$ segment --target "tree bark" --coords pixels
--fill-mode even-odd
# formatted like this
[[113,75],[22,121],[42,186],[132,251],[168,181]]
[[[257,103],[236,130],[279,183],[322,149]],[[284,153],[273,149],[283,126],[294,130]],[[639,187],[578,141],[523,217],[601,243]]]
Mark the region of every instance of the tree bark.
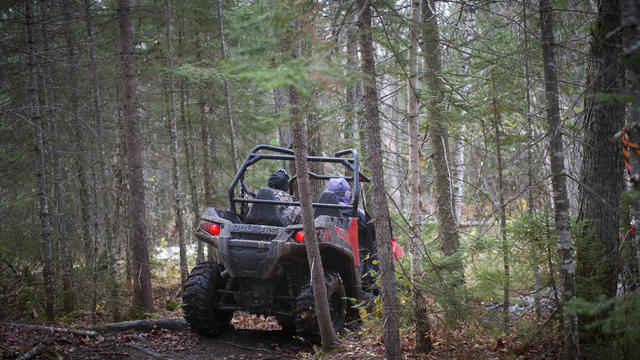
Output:
[[411,26],[409,30],[409,48],[407,61],[408,73],[407,125],[409,137],[409,174],[408,178],[409,188],[409,196],[411,205],[410,216],[410,234],[411,274],[415,320],[416,352],[428,354],[431,349],[430,327],[427,309],[427,303],[423,293],[422,284],[423,271],[422,266],[422,253],[424,246],[422,239],[422,234],[420,200],[421,193],[420,188],[421,183],[419,162],[420,156],[420,139],[419,134],[417,85],[418,71],[417,60],[421,21],[421,0],[412,0],[411,5]]
[[[357,108],[359,81],[357,83],[353,78],[351,83],[347,86],[345,92],[345,99],[346,103],[345,110],[345,124],[344,135],[345,139],[354,145],[359,138],[357,130],[358,118],[358,106]],[[351,24],[346,27],[346,47],[347,67],[348,71],[356,71],[358,66],[357,41],[357,26]]]
[[[182,130],[184,138],[183,142],[183,150],[185,154],[186,169],[190,195],[191,195],[191,210],[192,214],[191,229],[195,229],[198,225],[200,220],[199,199],[196,182],[196,151],[193,142],[193,132],[191,120],[191,115],[187,116],[188,92],[188,88],[185,84],[185,79],[181,77],[179,82],[180,98],[180,115],[182,126]],[[181,63],[184,61],[184,26],[185,22],[184,15],[180,15],[180,19],[178,53]],[[204,243],[195,239],[196,245],[196,265],[205,261],[204,252]],[[192,240],[194,235],[190,235]]]
[[[66,220],[66,209],[63,196],[64,192],[60,160],[62,156],[59,148],[57,111],[55,101],[53,80],[51,75],[53,65],[51,59],[47,24],[49,15],[48,13],[49,3],[43,2],[40,6],[41,41],[44,55],[43,68],[42,74],[45,97],[45,109],[42,115],[46,116],[49,127],[48,143],[50,147],[52,171],[54,220],[53,229],[57,230],[57,242],[63,250],[62,252],[68,259],[69,253],[69,249],[66,243],[69,241],[67,229],[69,225]],[[71,289],[71,279],[68,270],[69,261],[63,259],[60,263],[65,265],[61,272],[63,272],[63,292],[64,304],[69,305],[69,296]],[[90,257],[91,250],[87,249],[86,255]],[[65,313],[69,309],[65,307]]]
[[[231,106],[231,101],[230,86],[228,78],[225,77],[224,83],[225,99],[225,112],[230,131],[230,140],[231,152],[235,173],[237,173],[239,165],[235,140],[236,140],[235,133],[235,126]],[[219,37],[220,35],[222,57],[223,61],[227,59],[227,47],[224,33],[224,29],[222,7],[222,0],[217,0],[218,19]]]
[[623,187],[623,169],[621,149],[615,135],[623,126],[624,105],[615,104],[598,97],[598,94],[617,94],[621,92],[620,35],[616,33],[610,35],[620,24],[620,1],[616,0],[600,1],[598,8],[598,20],[592,36],[590,69],[587,86],[584,150],[582,181],[580,196],[579,220],[590,220],[585,230],[593,232],[594,237],[587,242],[592,249],[579,247],[577,253],[578,296],[594,301],[600,293],[612,298],[616,293],[618,264],[617,260],[620,194]]
[[[107,262],[108,269],[107,280],[109,291],[109,307],[113,321],[118,321],[120,317],[119,310],[120,306],[119,295],[119,288],[117,278],[117,269],[115,243],[114,228],[114,221],[118,221],[118,217],[107,216],[103,216],[105,231],[105,250],[107,253]],[[88,55],[90,63],[93,107],[93,114],[98,134],[102,134],[105,130],[102,118],[102,106],[100,96],[100,90],[98,82],[96,51],[96,44],[93,31],[93,26],[91,12],[91,0],[84,0],[85,16],[88,44]],[[102,205],[106,213],[112,211],[114,205],[111,200],[114,194],[108,190],[112,188],[107,181],[109,170],[104,160],[107,156],[105,149],[104,142],[97,138],[95,142],[98,149],[98,157],[99,174],[101,187]],[[92,270],[94,273],[94,281],[97,276],[97,258],[98,252],[97,245],[94,240],[94,252],[92,262]],[[96,305],[98,304],[93,304],[93,311],[95,317]]]
[[382,152],[379,117],[373,42],[371,31],[371,6],[368,0],[357,0],[357,7],[360,14],[358,21],[360,47],[361,51],[362,71],[365,78],[364,91],[364,117],[366,122],[368,166],[371,173],[372,210],[376,234],[376,245],[378,252],[380,267],[381,297],[382,295],[384,332],[383,339],[387,359],[394,360],[403,358],[399,335],[399,319],[392,248],[391,247],[391,236],[390,220],[384,183]]
[[[637,60],[640,56],[640,3],[636,0],[623,0],[622,5],[622,10],[623,18],[622,23],[626,24],[626,28],[623,35],[623,45],[622,58],[626,67],[626,94],[636,100],[640,99],[640,64]],[[640,238],[638,229],[640,217],[640,156],[633,151],[629,151],[631,172],[629,177],[632,183],[632,190],[634,191],[633,202],[633,215],[636,230],[634,234],[636,250],[636,260],[638,268],[638,274],[640,274]],[[633,103],[628,106],[629,112],[628,121],[626,128],[631,143],[640,144],[640,105]]]
[[[78,174],[81,196],[81,207],[83,223],[83,230],[86,242],[92,242],[92,233],[90,224],[89,191],[89,181],[87,177],[87,161],[84,155],[86,144],[82,123],[80,120],[78,88],[79,84],[78,77],[78,60],[75,49],[75,40],[73,35],[72,20],[71,12],[73,11],[73,4],[68,0],[64,0],[62,4],[68,65],[67,80],[69,91],[68,93],[72,128],[74,129],[76,158],[76,169]],[[72,312],[75,304],[75,293],[72,286],[73,280],[73,261],[69,239],[61,239],[61,245],[63,297],[63,310],[66,314]]]
[[175,225],[178,236],[179,250],[179,263],[181,279],[181,285],[185,284],[189,274],[187,262],[185,241],[184,236],[184,223],[183,216],[184,210],[182,192],[180,181],[180,173],[178,147],[178,135],[176,115],[175,94],[175,87],[173,73],[173,65],[171,43],[171,23],[172,19],[171,10],[171,0],[165,0],[166,16],[166,32],[167,54],[167,66],[169,73],[168,77],[169,93],[169,106],[168,123],[171,147],[172,177],[176,214]]
[[302,210],[303,226],[307,256],[311,277],[316,315],[322,341],[322,346],[325,351],[338,346],[338,339],[332,326],[325,284],[323,265],[315,230],[312,203],[312,195],[308,171],[310,166],[306,160],[307,153],[306,148],[307,141],[306,130],[303,119],[301,119],[300,102],[296,90],[292,87],[289,91],[290,114],[292,118],[292,130],[298,188]]
[[[210,154],[209,149],[211,140],[209,135],[208,128],[209,127],[207,114],[206,113],[206,103],[204,99],[200,99],[199,104],[200,109],[201,125],[200,133],[201,135],[201,143],[203,160],[203,164],[202,168],[204,181],[204,206],[207,207],[213,206],[213,188],[211,171],[210,166]],[[216,253],[212,245],[207,245],[207,261],[218,261]]]
[[[448,132],[446,123],[441,107],[443,100],[442,79],[438,76],[442,69],[441,54],[437,18],[434,12],[435,6],[433,0],[426,0],[423,7],[423,53],[425,57],[425,81],[427,86],[429,98],[428,106],[429,124],[429,137],[432,147],[432,161],[434,184],[436,195],[436,217],[438,225],[438,236],[440,240],[442,251],[445,256],[460,256],[459,236],[455,213],[450,170],[447,158],[448,150]],[[452,282],[460,285],[464,283],[464,275],[462,258],[458,258],[455,263],[452,274]],[[453,315],[450,310],[448,315]]]
[[34,20],[32,0],[25,0],[25,16],[27,32],[28,60],[30,74],[29,85],[29,93],[31,101],[31,122],[34,135],[35,169],[37,195],[39,204],[40,233],[43,249],[42,261],[43,265],[43,276],[45,292],[45,316],[47,320],[52,321],[55,317],[55,308],[56,288],[55,279],[53,271],[53,257],[50,218],[48,199],[48,192],[46,180],[45,158],[43,140],[43,135],[38,88],[38,80],[37,55],[34,37]]
[[[533,120],[531,114],[531,82],[529,65],[530,63],[529,52],[529,35],[527,23],[527,0],[523,0],[522,13],[522,22],[524,42],[524,46],[526,50],[524,61],[525,69],[525,93],[526,97],[525,114],[528,136],[530,142],[527,147],[527,206],[528,216],[531,220],[535,216],[534,195],[534,175],[533,152],[534,143]],[[538,245],[533,240],[530,245],[532,256],[532,265],[534,273],[534,297],[536,321],[540,322],[542,318],[541,299],[540,262]]]
[[[558,251],[561,263],[561,274],[563,281],[563,304],[575,298],[575,289],[573,255],[570,224],[569,205],[566,182],[564,162],[564,149],[562,140],[560,110],[559,106],[557,77],[555,71],[554,36],[553,32],[552,7],[550,0],[540,0],[541,27],[543,39],[542,43],[544,67],[546,114],[550,141],[549,146],[551,165],[551,171]],[[575,315],[563,314],[565,334],[563,358],[572,359],[580,356],[580,352],[578,338],[577,319]]]
[[131,15],[129,0],[117,0],[117,12],[118,30],[120,43],[124,117],[126,140],[126,150],[128,169],[127,177],[130,187],[130,217],[132,233],[133,267],[133,304],[141,309],[148,310],[153,310],[150,274],[148,244],[146,233],[146,216],[142,150],[142,141],[137,110],[136,93],[137,80],[133,50]]
[[[295,87],[290,87],[288,92],[289,104],[289,114],[291,119],[293,144],[298,189],[302,212],[303,228],[305,236],[305,245],[311,278],[311,285],[313,290],[315,310],[321,337],[323,350],[327,351],[338,345],[338,339],[332,326],[325,282],[324,270],[315,229],[312,202],[313,195],[309,177],[309,164],[306,159],[308,142],[305,115],[302,110],[303,105]],[[297,40],[293,40],[291,55],[294,59],[300,57],[302,45]],[[294,27],[299,31],[302,25],[297,19]]]
[[[498,211],[500,219],[500,227],[501,247],[503,258],[503,273],[504,277],[503,284],[503,325],[505,333],[509,331],[510,283],[510,265],[509,261],[510,255],[509,246],[507,237],[506,220],[506,207],[504,197],[503,162],[502,156],[500,132],[501,122],[499,110],[495,96],[492,101],[494,116],[494,125],[496,149],[496,154],[498,177]],[[493,91],[496,94],[495,77],[492,70],[491,75]]]

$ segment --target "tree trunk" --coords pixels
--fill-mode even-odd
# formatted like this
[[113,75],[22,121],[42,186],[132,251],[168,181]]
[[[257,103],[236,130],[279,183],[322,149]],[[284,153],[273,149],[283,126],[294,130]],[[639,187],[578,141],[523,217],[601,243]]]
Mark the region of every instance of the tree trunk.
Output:
[[133,267],[133,305],[145,310],[153,310],[150,274],[148,244],[146,233],[146,216],[142,152],[141,135],[137,110],[136,93],[136,86],[137,82],[133,50],[131,15],[129,0],[117,0],[117,12],[118,28],[122,66],[122,79],[124,118],[126,139],[126,151],[128,168],[127,177],[130,188],[130,206],[129,210],[132,233]]
[[416,352],[428,354],[431,349],[430,326],[428,317],[427,306],[422,287],[422,253],[424,246],[422,239],[422,234],[420,200],[421,193],[420,188],[421,183],[419,162],[420,156],[420,144],[418,117],[417,77],[418,78],[417,65],[418,42],[420,27],[422,22],[421,15],[421,0],[412,0],[411,5],[411,25],[409,35],[409,47],[407,63],[408,69],[408,81],[407,120],[409,139],[409,174],[408,178],[409,196],[411,205],[410,218],[410,233],[411,275],[415,318],[416,346]]
[[[531,114],[531,83],[529,65],[529,36],[527,24],[527,14],[526,10],[528,5],[526,0],[524,0],[522,8],[522,22],[524,42],[524,46],[526,50],[524,61],[525,69],[525,93],[526,97],[525,116],[527,125],[528,137],[530,141],[527,147],[527,206],[528,216],[531,220],[535,216],[534,195],[534,186],[533,141],[534,132],[533,131],[533,120]],[[541,292],[539,248],[535,241],[531,241],[530,245],[532,256],[531,258],[534,275],[534,297],[536,321],[540,322],[542,317],[541,306]]]
[[[298,192],[299,192],[302,213],[303,227],[305,235],[305,245],[311,278],[311,285],[313,290],[315,310],[321,337],[323,350],[327,351],[338,345],[338,339],[332,326],[325,282],[324,269],[315,230],[312,202],[313,195],[309,177],[309,164],[306,159],[308,142],[307,131],[305,124],[305,115],[301,109],[303,105],[295,88],[290,86],[288,94],[292,129],[293,147],[295,155],[295,162]],[[301,45],[298,40],[294,40],[291,56],[297,59],[301,54]],[[296,20],[295,29],[300,30],[301,24]]]
[[[640,64],[637,60],[640,56],[640,15],[640,4],[635,0],[623,0],[622,5],[622,10],[623,18],[622,23],[627,24],[623,37],[623,45],[622,58],[626,66],[626,77],[627,83],[626,94],[635,99],[640,99]],[[640,196],[638,196],[640,189],[640,155],[634,151],[630,151],[630,164],[631,170],[630,177],[634,193],[633,202],[633,215],[636,230],[634,234],[636,249],[636,260],[638,268],[638,274],[640,274],[640,238],[638,229],[640,217]],[[626,126],[630,143],[640,144],[640,106],[636,103],[629,104],[629,120]]]
[[[193,132],[191,120],[191,115],[187,116],[187,111],[186,107],[189,102],[188,97],[188,88],[185,84],[185,79],[181,77],[179,82],[180,96],[180,115],[184,139],[183,142],[183,150],[185,154],[187,177],[191,199],[191,210],[192,214],[191,229],[195,229],[198,225],[200,220],[199,200],[196,182],[196,152],[193,143]],[[178,54],[181,61],[184,61],[184,15],[180,15],[180,20]],[[196,239],[196,265],[205,261],[204,252],[204,243]],[[190,235],[190,239],[193,239],[193,235]]]
[[[230,131],[230,140],[231,152],[235,173],[237,173],[239,168],[237,152],[235,141],[236,141],[234,120],[232,115],[231,104],[230,86],[228,78],[225,77],[224,83],[225,99],[225,111]],[[222,0],[217,0],[218,20],[218,25],[221,44],[222,57],[223,61],[227,59],[227,47],[225,39],[224,31],[222,7]]]
[[600,99],[596,94],[616,94],[621,92],[621,68],[619,63],[620,49],[620,37],[617,33],[609,37],[610,33],[620,25],[620,2],[616,0],[600,1],[598,12],[598,25],[594,30],[591,46],[592,59],[589,73],[586,105],[584,158],[579,219],[590,219],[586,230],[594,231],[595,236],[591,241],[593,254],[586,254],[586,249],[578,248],[578,272],[579,282],[585,281],[598,288],[595,292],[585,293],[579,284],[578,295],[593,301],[600,293],[612,298],[616,292],[619,204],[620,193],[622,189],[623,169],[621,150],[615,135],[622,128],[623,122],[624,106]]
[[[207,207],[213,206],[213,188],[211,171],[210,166],[210,152],[209,154],[210,139],[208,131],[209,126],[206,111],[206,104],[203,98],[199,103],[201,119],[201,130],[200,128],[203,163],[202,167],[204,182],[204,206]],[[212,245],[207,245],[207,261],[218,261],[216,253]]]
[[364,93],[363,99],[364,103],[367,138],[367,153],[368,167],[371,173],[372,192],[372,210],[375,227],[377,247],[380,265],[380,276],[384,323],[384,331],[383,340],[386,351],[386,358],[391,360],[402,359],[402,352],[399,335],[399,319],[392,248],[391,247],[391,236],[390,220],[384,183],[384,178],[382,158],[382,148],[380,130],[373,42],[371,31],[371,12],[369,0],[357,0],[357,8],[360,14],[358,21],[362,66],[362,71],[365,78]]
[[48,191],[46,182],[45,155],[43,143],[43,136],[38,85],[38,79],[37,56],[34,35],[34,23],[33,6],[31,0],[25,0],[25,16],[27,32],[28,58],[29,70],[30,70],[29,93],[31,101],[31,123],[34,134],[35,166],[36,186],[39,205],[40,231],[43,250],[42,260],[43,266],[43,276],[45,291],[45,316],[47,320],[52,321],[55,317],[55,306],[56,288],[55,279],[53,271],[53,257],[49,208],[48,199]]
[[[500,225],[501,247],[503,258],[503,269],[504,273],[503,288],[503,324],[505,333],[509,331],[510,283],[510,266],[509,262],[510,254],[507,236],[506,221],[506,207],[504,197],[503,162],[501,148],[500,128],[501,124],[500,114],[497,105],[495,96],[492,100],[494,114],[494,123],[496,150],[496,154],[498,177],[498,211],[500,219]],[[495,81],[495,77],[492,70],[491,75],[493,91],[496,94]]]
[[[119,288],[117,278],[117,268],[115,248],[114,223],[119,218],[110,216],[103,216],[105,231],[105,250],[107,254],[108,271],[107,280],[109,291],[109,308],[113,321],[118,321],[120,318],[119,310],[120,306],[119,295]],[[91,12],[91,0],[84,0],[85,18],[88,42],[88,55],[90,63],[93,107],[93,114],[98,134],[103,134],[105,130],[102,119],[102,106],[100,96],[100,90],[98,82],[96,51],[96,43],[94,37]],[[112,197],[111,187],[107,181],[109,170],[105,162],[107,155],[103,141],[97,138],[95,142],[98,149],[98,157],[99,174],[101,187],[102,205],[105,213],[111,212],[113,208]],[[96,244],[94,244],[95,252],[93,256],[97,258],[92,259],[92,271],[97,272],[97,260],[98,250]],[[97,304],[93,304],[93,312],[95,313]],[[98,277],[96,273],[94,277]]]
[[178,236],[179,250],[179,263],[181,279],[181,284],[184,285],[189,275],[186,254],[186,249],[184,237],[184,224],[183,215],[184,211],[182,193],[180,181],[180,173],[178,147],[178,135],[176,115],[175,94],[175,89],[174,78],[172,73],[173,67],[171,44],[171,4],[170,0],[165,0],[166,14],[167,67],[169,72],[168,78],[169,92],[169,106],[168,123],[171,147],[172,173],[173,188],[176,212],[175,225]]
[[[54,86],[51,74],[53,65],[50,60],[52,57],[50,53],[47,23],[49,14],[48,13],[49,4],[45,3],[41,3],[40,8],[40,19],[42,44],[44,55],[43,84],[45,96],[45,110],[43,114],[48,120],[49,130],[49,142],[50,146],[53,184],[54,216],[54,222],[53,229],[56,229],[58,242],[63,250],[64,256],[69,257],[69,247],[66,245],[69,240],[67,228],[68,224],[66,220],[66,210],[63,196],[64,192],[63,185],[63,180],[60,163],[62,155],[59,149],[57,112],[54,93]],[[63,269],[63,301],[65,305],[69,305],[69,294],[71,294],[71,279],[69,269],[69,260],[62,259],[61,263],[65,265]],[[91,250],[87,249],[86,255],[90,257]],[[69,308],[65,306],[63,311],[68,312]]]
[[292,118],[293,147],[295,152],[296,173],[303,218],[303,228],[305,235],[305,241],[314,297],[315,310],[322,341],[322,347],[326,351],[337,346],[338,340],[331,323],[330,313],[325,284],[325,278],[321,256],[315,230],[312,203],[312,195],[308,171],[309,167],[306,159],[307,153],[306,149],[307,139],[304,121],[301,117],[300,102],[296,90],[292,87],[289,91],[290,114]]
[[[344,137],[348,144],[355,144],[359,137],[357,135],[358,124],[357,107],[359,83],[352,79],[352,82],[347,85],[345,92],[345,99],[346,103],[345,110],[345,120]],[[347,67],[348,71],[356,71],[358,66],[357,41],[357,26],[353,25],[347,25],[346,32],[346,49]]]
[[[436,217],[438,225],[438,236],[441,242],[442,253],[446,256],[457,256],[453,270],[451,282],[460,285],[464,283],[463,263],[459,253],[460,247],[458,230],[455,213],[451,180],[451,176],[447,159],[448,149],[448,132],[446,122],[441,107],[443,100],[442,79],[438,76],[442,69],[438,25],[436,16],[433,12],[435,5],[432,0],[426,0],[423,7],[423,53],[425,57],[425,79],[430,99],[428,104],[429,126],[429,137],[432,147],[432,162],[434,177],[434,186],[436,194]],[[450,310],[448,315],[453,315]]]
[[[564,150],[562,140],[560,112],[558,94],[558,87],[555,69],[554,38],[552,22],[552,6],[550,0],[540,0],[541,27],[543,39],[542,44],[544,68],[546,112],[550,142],[549,149],[551,164],[551,177],[552,183],[558,248],[561,264],[561,274],[563,281],[563,304],[575,298],[575,279],[573,260],[573,254],[570,225],[569,204],[565,175],[564,158]],[[577,319],[575,315],[563,314],[565,334],[563,358],[568,359],[579,357]]]
[[[69,101],[72,127],[75,131],[76,159],[76,163],[81,195],[82,224],[86,242],[91,242],[92,235],[90,223],[89,194],[89,190],[86,165],[88,164],[84,155],[86,143],[83,130],[82,122],[80,121],[78,88],[79,84],[78,77],[79,72],[77,56],[75,50],[75,41],[72,28],[72,17],[73,5],[69,0],[65,0],[62,4],[64,19],[64,25],[67,50],[68,69],[67,80],[69,91],[68,95]],[[75,304],[75,294],[72,286],[73,280],[73,262],[69,239],[61,239],[61,245],[63,297],[63,309],[66,314],[72,312]]]
[[[321,143],[319,133],[320,135],[319,122],[315,113],[308,113],[306,117],[307,123],[306,129],[307,133],[307,140],[306,144],[307,148],[307,153],[312,156],[321,156],[322,154]],[[312,193],[312,199],[318,199],[325,189],[322,182],[316,181],[312,184],[310,184]],[[319,162],[311,162],[308,166],[313,173],[320,174],[323,172],[323,165]],[[318,94],[314,94],[313,97],[316,98]]]

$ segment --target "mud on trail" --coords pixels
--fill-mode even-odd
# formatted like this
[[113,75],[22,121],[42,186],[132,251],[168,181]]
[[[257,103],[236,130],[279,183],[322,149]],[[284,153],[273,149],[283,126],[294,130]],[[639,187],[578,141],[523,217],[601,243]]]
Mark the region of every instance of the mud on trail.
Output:
[[132,330],[117,332],[104,333],[94,336],[89,336],[35,328],[18,324],[0,323],[0,358],[5,359],[16,359],[26,355],[31,359],[179,359],[183,360],[212,359],[298,359],[305,353],[313,353],[313,346],[302,339],[296,338],[280,330],[275,320],[260,318],[241,314],[233,318],[231,330],[214,338],[201,337],[189,331],[172,331],[164,329],[155,329],[148,331],[136,331]]

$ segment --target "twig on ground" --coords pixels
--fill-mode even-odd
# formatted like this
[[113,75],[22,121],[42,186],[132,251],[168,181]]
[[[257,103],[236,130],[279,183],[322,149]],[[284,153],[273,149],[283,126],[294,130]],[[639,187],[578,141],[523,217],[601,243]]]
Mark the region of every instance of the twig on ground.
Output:
[[96,355],[103,357],[112,356],[128,357],[131,355],[127,353],[113,352],[101,352]]
[[157,359],[172,359],[171,357],[155,352],[144,347],[133,343],[125,343],[125,345],[131,348],[141,352],[147,355]]
[[212,341],[215,342],[224,344],[232,346],[237,348],[258,352],[264,352],[268,353],[275,354],[272,350],[261,348],[255,348],[247,346],[239,345],[231,342],[216,340]]

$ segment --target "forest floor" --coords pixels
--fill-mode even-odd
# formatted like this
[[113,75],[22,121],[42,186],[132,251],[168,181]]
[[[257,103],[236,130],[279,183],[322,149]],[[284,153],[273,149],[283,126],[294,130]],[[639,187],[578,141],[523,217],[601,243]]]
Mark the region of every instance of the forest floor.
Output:
[[[70,329],[89,329],[93,324],[90,313],[80,310],[53,323],[44,324],[37,309],[41,309],[30,295],[26,297],[13,296],[7,297],[0,316],[0,359],[18,359],[33,351],[32,359],[164,359],[187,360],[212,359],[312,359],[335,360],[384,359],[384,347],[381,339],[383,331],[381,322],[376,318],[364,320],[349,326],[340,336],[342,343],[341,348],[324,354],[320,347],[283,332],[275,320],[236,311],[232,321],[233,329],[214,338],[200,337],[187,330],[169,330],[157,328],[145,331],[131,330],[86,335],[48,329],[42,326]],[[448,330],[437,321],[433,321],[431,335],[433,349],[429,355],[415,354],[415,336],[409,324],[404,324],[400,334],[404,359],[478,359],[482,360],[557,359],[560,342],[552,320],[537,324],[533,319],[532,311],[526,311],[514,318],[509,332],[497,331],[498,317],[496,307],[481,303],[472,305],[476,310],[476,319],[490,319],[486,321],[470,321],[460,323],[457,330]],[[181,320],[183,314],[179,306],[179,281],[156,279],[154,290],[154,305],[158,312],[151,317]],[[97,325],[110,323],[104,311],[105,303],[101,302]],[[121,304],[124,313],[131,295],[123,286]]]
[[[381,330],[371,323],[364,323],[356,330],[348,330],[341,334],[342,347],[332,352],[323,354],[320,348],[301,339],[287,334],[280,330],[275,320],[237,312],[232,322],[235,329],[214,338],[202,338],[188,331],[172,331],[164,329],[154,329],[150,331],[130,331],[103,333],[96,336],[87,336],[27,327],[23,324],[0,323],[0,358],[15,359],[34,349],[40,350],[32,359],[165,359],[188,360],[213,359],[322,359],[327,360],[384,359],[384,349],[380,338]],[[419,355],[414,353],[415,339],[410,331],[401,331],[404,359],[551,359],[557,358],[557,342],[550,338],[541,337],[532,342],[523,341],[516,336],[494,338],[480,335],[472,336],[468,334],[445,332],[436,327],[432,332],[433,350],[429,355]]]

